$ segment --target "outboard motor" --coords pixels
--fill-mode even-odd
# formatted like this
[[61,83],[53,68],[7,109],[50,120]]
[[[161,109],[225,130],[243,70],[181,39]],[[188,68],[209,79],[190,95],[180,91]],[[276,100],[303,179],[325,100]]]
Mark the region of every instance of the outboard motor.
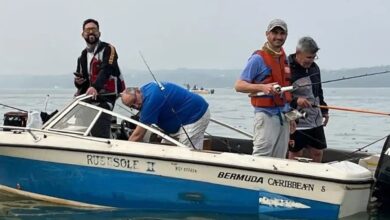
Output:
[[389,135],[386,140],[382,150],[381,154],[375,174],[376,181],[373,196],[377,198],[379,203],[381,204],[381,208],[388,207],[389,207],[390,203],[390,135]]

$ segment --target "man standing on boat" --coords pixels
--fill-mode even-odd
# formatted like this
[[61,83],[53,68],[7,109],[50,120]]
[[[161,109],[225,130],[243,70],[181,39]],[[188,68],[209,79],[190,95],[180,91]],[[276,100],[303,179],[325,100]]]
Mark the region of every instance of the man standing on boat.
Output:
[[[203,149],[204,133],[210,121],[210,113],[208,108],[208,104],[200,95],[192,93],[184,88],[172,83],[166,82],[160,84],[155,82],[151,82],[142,86],[141,88],[127,88],[121,95],[122,103],[126,106],[140,110],[140,122],[149,125],[155,124],[171,136],[188,147],[193,147],[197,149]],[[146,130],[138,125],[129,138],[129,141],[141,141],[145,134]]]
[[329,116],[328,113],[328,109],[316,107],[312,106],[326,105],[324,100],[321,79],[320,70],[318,66],[314,61],[317,57],[317,53],[319,49],[316,42],[310,37],[302,37],[298,42],[296,49],[296,53],[290,55],[288,58],[292,76],[292,83],[297,89],[293,91],[293,98],[292,107],[296,107],[295,103],[302,106],[308,117],[304,118],[300,118],[297,125],[297,130],[290,136],[293,144],[289,146],[289,158],[302,157],[304,147],[308,150],[309,155],[313,160],[315,162],[321,162],[323,153],[323,151],[327,146],[323,127],[328,123]]
[[[114,46],[100,40],[99,23],[93,19],[88,19],[83,22],[83,29],[82,36],[86,42],[87,46],[82,52],[77,62],[77,68],[75,74],[74,83],[77,89],[75,96],[83,94],[92,95],[92,99],[96,101],[96,104],[100,107],[110,110],[114,108],[115,101],[119,94],[125,87],[124,81],[118,65],[118,56]],[[92,136],[108,138],[110,135],[111,116],[103,113],[91,131]],[[99,98],[96,96],[100,95]]]
[[292,97],[290,92],[286,92],[280,93],[277,88],[279,86],[290,86],[290,78],[286,55],[282,47],[286,40],[288,31],[286,23],[280,19],[274,19],[269,23],[266,33],[267,41],[260,50],[255,51],[249,59],[245,68],[242,72],[239,79],[235,82],[235,88],[237,92],[249,93],[254,94],[259,92],[263,92],[265,96],[251,96],[251,103],[255,109],[253,148],[253,155],[260,156],[269,156],[282,158],[286,158],[290,129],[290,122],[292,130],[295,126],[295,121],[288,122],[283,113],[290,110],[289,102],[291,101]]

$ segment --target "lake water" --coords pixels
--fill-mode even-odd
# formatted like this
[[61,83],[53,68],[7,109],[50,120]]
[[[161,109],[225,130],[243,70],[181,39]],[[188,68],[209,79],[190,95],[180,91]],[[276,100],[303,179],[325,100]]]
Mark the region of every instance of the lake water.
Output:
[[[10,195],[0,194],[0,219],[120,219],[236,219],[240,220],[253,219],[276,219],[272,218],[253,216],[237,216],[216,214],[149,212],[125,211],[96,211],[67,208]],[[351,112],[334,110],[330,110],[330,120],[325,130],[328,146],[332,148],[356,150],[390,134],[390,117],[377,115]],[[217,89],[213,95],[202,95],[210,104],[212,118],[224,122],[248,133],[252,133],[253,121],[253,110],[246,95],[237,93],[232,89]],[[70,89],[16,90],[0,90],[0,103],[26,110],[35,110],[51,112],[57,109],[62,109],[72,98],[74,90]],[[324,88],[324,96],[328,105],[372,110],[390,113],[390,88]],[[214,135],[225,135],[242,137],[217,125],[210,125],[208,132]],[[363,149],[371,152],[380,153],[384,140]],[[366,212],[347,219],[366,219],[377,218],[379,215],[369,216]],[[0,118],[2,123],[3,114],[11,109],[0,106]],[[118,112],[125,112],[124,108],[117,107]],[[385,215],[382,219],[390,219],[390,215]],[[49,99],[46,106],[45,99]]]

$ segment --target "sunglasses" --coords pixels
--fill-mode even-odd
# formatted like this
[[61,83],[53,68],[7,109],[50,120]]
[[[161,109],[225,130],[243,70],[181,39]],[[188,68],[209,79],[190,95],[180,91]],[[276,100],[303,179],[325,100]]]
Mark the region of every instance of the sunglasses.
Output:
[[97,27],[90,27],[88,28],[84,28],[83,32],[84,30],[84,33],[95,33],[99,31]]

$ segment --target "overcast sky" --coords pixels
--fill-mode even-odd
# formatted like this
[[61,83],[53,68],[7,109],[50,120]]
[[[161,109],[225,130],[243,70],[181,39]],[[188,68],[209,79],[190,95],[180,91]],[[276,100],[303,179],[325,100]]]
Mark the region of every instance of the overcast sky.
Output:
[[146,69],[138,53],[141,50],[152,70],[184,68],[242,69],[246,63],[248,56],[265,42],[265,31],[270,19],[281,18],[288,23],[289,33],[285,46],[286,53],[293,53],[299,37],[312,36],[320,47],[318,64],[324,69],[333,69],[390,65],[390,1],[386,0],[285,0],[273,1],[251,0],[100,0],[0,0],[0,29],[1,75],[10,74],[69,74],[75,70],[76,60],[85,45],[85,41],[81,38],[82,22],[89,17],[100,21],[101,39],[114,45],[119,53],[119,63],[122,69]]

